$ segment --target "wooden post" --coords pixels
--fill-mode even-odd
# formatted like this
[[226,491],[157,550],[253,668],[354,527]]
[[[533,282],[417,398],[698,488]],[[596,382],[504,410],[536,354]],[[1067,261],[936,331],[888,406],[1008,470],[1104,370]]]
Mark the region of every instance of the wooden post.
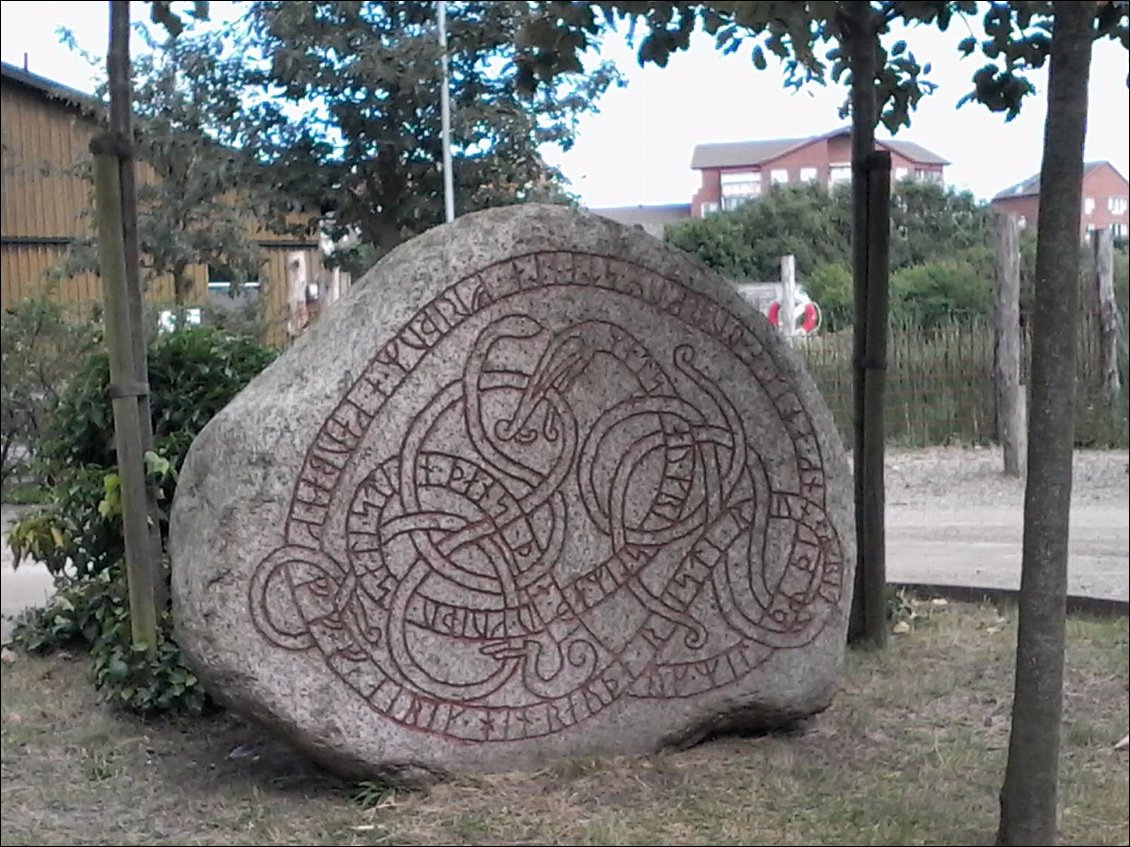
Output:
[[787,342],[791,343],[795,333],[796,287],[795,278],[795,256],[787,255],[780,258],[780,268],[782,287],[782,300],[778,319],[779,329],[785,338]]
[[887,640],[886,605],[884,453],[885,439],[884,401],[887,354],[889,283],[890,180],[891,160],[889,151],[869,153],[863,165],[867,189],[867,282],[863,357],[859,365],[863,382],[862,450],[856,461],[857,494],[861,499],[859,506],[861,537],[859,541],[860,558],[856,565],[862,572],[862,605],[864,641],[875,647],[884,647]]
[[1113,284],[1113,233],[1110,228],[1093,231],[1092,242],[1094,261],[1095,287],[1098,295],[1100,340],[1099,350],[1100,370],[1104,394],[1111,412],[1117,413],[1121,392],[1120,375],[1118,367],[1118,313]]
[[1013,215],[999,212],[993,215],[996,255],[996,284],[994,318],[995,344],[995,381],[997,404],[997,434],[1003,448],[1005,475],[1023,477],[1026,463],[1026,396],[1020,382],[1021,369],[1020,362],[1021,354],[1019,309],[1020,291],[1020,259],[1017,218]]
[[120,484],[130,609],[132,644],[153,649],[156,645],[156,609],[154,593],[154,569],[150,560],[147,504],[138,397],[148,387],[136,381],[129,327],[130,321],[127,293],[118,160],[113,135],[108,141],[104,136],[91,142],[91,151],[94,155],[95,192],[101,272],[105,305],[105,335],[109,357],[110,383]]
[[[851,73],[852,157],[852,268],[854,299],[853,351],[853,429],[854,507],[857,559],[847,639],[854,644],[883,642],[885,638],[885,620],[879,634],[870,628],[885,615],[885,602],[879,610],[866,608],[873,601],[872,580],[885,581],[885,571],[873,576],[869,570],[876,566],[883,568],[882,508],[878,510],[879,534],[875,534],[874,486],[878,486],[878,504],[883,502],[883,475],[881,451],[877,476],[873,466],[874,456],[868,457],[868,428],[873,422],[876,411],[868,406],[875,396],[868,393],[867,375],[871,365],[867,349],[869,321],[874,310],[868,305],[872,284],[869,278],[873,265],[869,256],[872,228],[869,224],[869,160],[874,151],[874,131],[878,121],[878,105],[876,93],[878,30],[883,24],[883,15],[867,3],[843,4],[842,22],[845,27],[841,44],[847,51]],[[885,332],[887,318],[884,311],[882,321]],[[886,229],[890,224],[884,219],[882,226]]]
[[[148,384],[147,349],[140,275],[140,247],[135,157],[133,143],[132,94],[129,42],[130,32],[130,13],[128,0],[113,0],[110,5],[110,42],[107,57],[107,68],[110,87],[110,129],[119,139],[118,160],[124,246],[126,293],[129,317],[129,337],[132,349],[134,370],[133,380],[139,384]],[[155,570],[154,577],[155,598],[158,608],[164,609],[169,604],[162,560],[163,549],[160,532],[157,488],[152,484],[146,484],[150,561]],[[145,391],[137,397],[143,454],[153,448],[151,404],[149,393]]]
[[300,250],[288,254],[286,266],[287,271],[288,303],[288,332],[292,340],[301,335],[309,321],[309,313],[307,308],[306,291],[308,279],[306,268],[306,254]]

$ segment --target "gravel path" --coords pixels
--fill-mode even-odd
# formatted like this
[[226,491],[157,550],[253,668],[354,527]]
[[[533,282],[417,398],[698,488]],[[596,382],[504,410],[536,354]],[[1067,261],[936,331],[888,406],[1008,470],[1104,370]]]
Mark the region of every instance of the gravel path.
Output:
[[[934,448],[914,451],[889,451],[887,455],[887,570],[890,581],[1014,589],[1019,587],[1023,515],[1024,481],[1002,476],[1003,461],[999,449]],[[1130,457],[1126,451],[1079,451],[1075,454],[1070,522],[1069,592],[1075,595],[1125,600],[1130,598]]]

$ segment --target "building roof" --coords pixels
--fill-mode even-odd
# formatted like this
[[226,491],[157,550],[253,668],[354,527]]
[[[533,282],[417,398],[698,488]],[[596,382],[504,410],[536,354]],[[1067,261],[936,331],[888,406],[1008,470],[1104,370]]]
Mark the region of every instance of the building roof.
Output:
[[664,224],[685,219],[691,216],[691,204],[664,204],[662,205],[643,205],[619,207],[593,208],[588,211],[628,226],[654,224]]
[[[1040,174],[1038,173],[1022,181],[1006,188],[999,192],[992,198],[994,201],[1017,197],[1023,197],[1038,196],[1040,192]],[[1118,172],[1109,161],[1102,160],[1084,163],[1084,177],[1105,165]]]
[[[759,165],[770,162],[807,145],[842,135],[850,135],[851,129],[845,127],[820,135],[803,138],[780,139],[702,144],[695,146],[691,164],[692,169],[700,169]],[[912,161],[923,164],[948,165],[948,161],[914,142],[893,140],[877,140],[877,144],[899,154]]]
[[6,81],[11,81],[31,89],[47,97],[84,112],[99,112],[105,108],[105,104],[95,97],[5,62],[0,62],[0,76]]
[[899,154],[910,161],[921,164],[947,165],[951,163],[915,142],[894,139],[877,140],[877,144]]

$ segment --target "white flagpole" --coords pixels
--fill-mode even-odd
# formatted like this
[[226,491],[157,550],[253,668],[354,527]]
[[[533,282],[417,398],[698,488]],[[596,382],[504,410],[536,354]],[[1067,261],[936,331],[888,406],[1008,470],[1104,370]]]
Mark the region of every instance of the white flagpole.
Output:
[[451,222],[455,219],[453,179],[451,156],[451,140],[448,59],[446,25],[446,0],[439,0],[437,7],[439,38],[441,50],[442,83],[441,96],[443,167],[446,221]]

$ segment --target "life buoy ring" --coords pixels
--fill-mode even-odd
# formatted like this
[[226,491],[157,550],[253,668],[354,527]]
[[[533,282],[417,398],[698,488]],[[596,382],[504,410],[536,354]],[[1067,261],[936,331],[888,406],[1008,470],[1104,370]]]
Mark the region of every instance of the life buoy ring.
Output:
[[[806,303],[798,303],[795,308],[794,315],[794,332],[805,335],[810,335],[819,328],[821,321],[821,314],[817,305],[810,301]],[[767,318],[773,326],[779,326],[781,306],[779,302],[775,301],[770,304],[767,313]]]

